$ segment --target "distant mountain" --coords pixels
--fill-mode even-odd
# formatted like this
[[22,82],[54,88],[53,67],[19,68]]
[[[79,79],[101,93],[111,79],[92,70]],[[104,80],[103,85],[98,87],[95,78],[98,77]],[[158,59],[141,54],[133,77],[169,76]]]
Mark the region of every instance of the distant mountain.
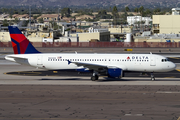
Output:
[[180,0],[1,0],[0,2],[0,6],[26,6],[33,5],[41,7],[46,6],[53,6],[51,7],[57,6],[61,7],[76,6],[102,6],[100,7],[104,6],[105,7],[117,5],[115,6],[130,6],[134,7],[141,6],[148,6],[153,8],[154,6],[167,7],[180,7]]

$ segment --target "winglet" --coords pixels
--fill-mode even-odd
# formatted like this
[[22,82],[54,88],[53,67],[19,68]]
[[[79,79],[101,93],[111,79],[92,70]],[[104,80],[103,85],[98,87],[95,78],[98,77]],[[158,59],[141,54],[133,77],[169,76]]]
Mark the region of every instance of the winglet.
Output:
[[11,39],[12,47],[13,45],[14,54],[27,54],[36,53],[40,53],[39,51],[34,48],[34,47],[30,42],[21,32],[18,28],[17,26],[8,26],[9,31]]

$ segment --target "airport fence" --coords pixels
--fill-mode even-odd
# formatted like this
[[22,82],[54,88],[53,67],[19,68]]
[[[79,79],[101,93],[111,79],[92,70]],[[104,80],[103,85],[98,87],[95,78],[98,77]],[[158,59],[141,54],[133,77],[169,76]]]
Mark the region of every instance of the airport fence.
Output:
[[[41,47],[45,48],[46,47],[80,47],[84,48],[82,47],[97,48],[103,48],[114,47],[119,48],[117,47],[124,48],[176,48],[180,47],[180,42],[53,42],[55,43],[50,42],[44,43],[46,42],[32,42],[33,46],[37,47]],[[11,42],[0,42],[0,47],[12,47],[12,46]]]

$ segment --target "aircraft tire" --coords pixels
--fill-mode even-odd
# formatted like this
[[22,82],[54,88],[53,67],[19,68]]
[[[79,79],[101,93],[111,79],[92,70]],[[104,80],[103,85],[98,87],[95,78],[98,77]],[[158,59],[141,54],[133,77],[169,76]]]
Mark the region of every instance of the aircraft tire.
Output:
[[151,80],[154,81],[155,79],[155,77],[152,77]]
[[94,81],[98,80],[99,77],[96,75],[94,76],[93,77],[92,75],[91,80]]

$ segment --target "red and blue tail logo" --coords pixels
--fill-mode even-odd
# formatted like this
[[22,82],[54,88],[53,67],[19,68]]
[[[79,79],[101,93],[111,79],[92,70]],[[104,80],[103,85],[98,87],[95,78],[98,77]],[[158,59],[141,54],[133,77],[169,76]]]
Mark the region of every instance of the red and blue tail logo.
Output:
[[14,54],[26,54],[37,53],[41,53],[34,48],[34,47],[29,41],[21,32],[16,26],[8,26],[9,31],[10,35],[13,48],[14,52]]

